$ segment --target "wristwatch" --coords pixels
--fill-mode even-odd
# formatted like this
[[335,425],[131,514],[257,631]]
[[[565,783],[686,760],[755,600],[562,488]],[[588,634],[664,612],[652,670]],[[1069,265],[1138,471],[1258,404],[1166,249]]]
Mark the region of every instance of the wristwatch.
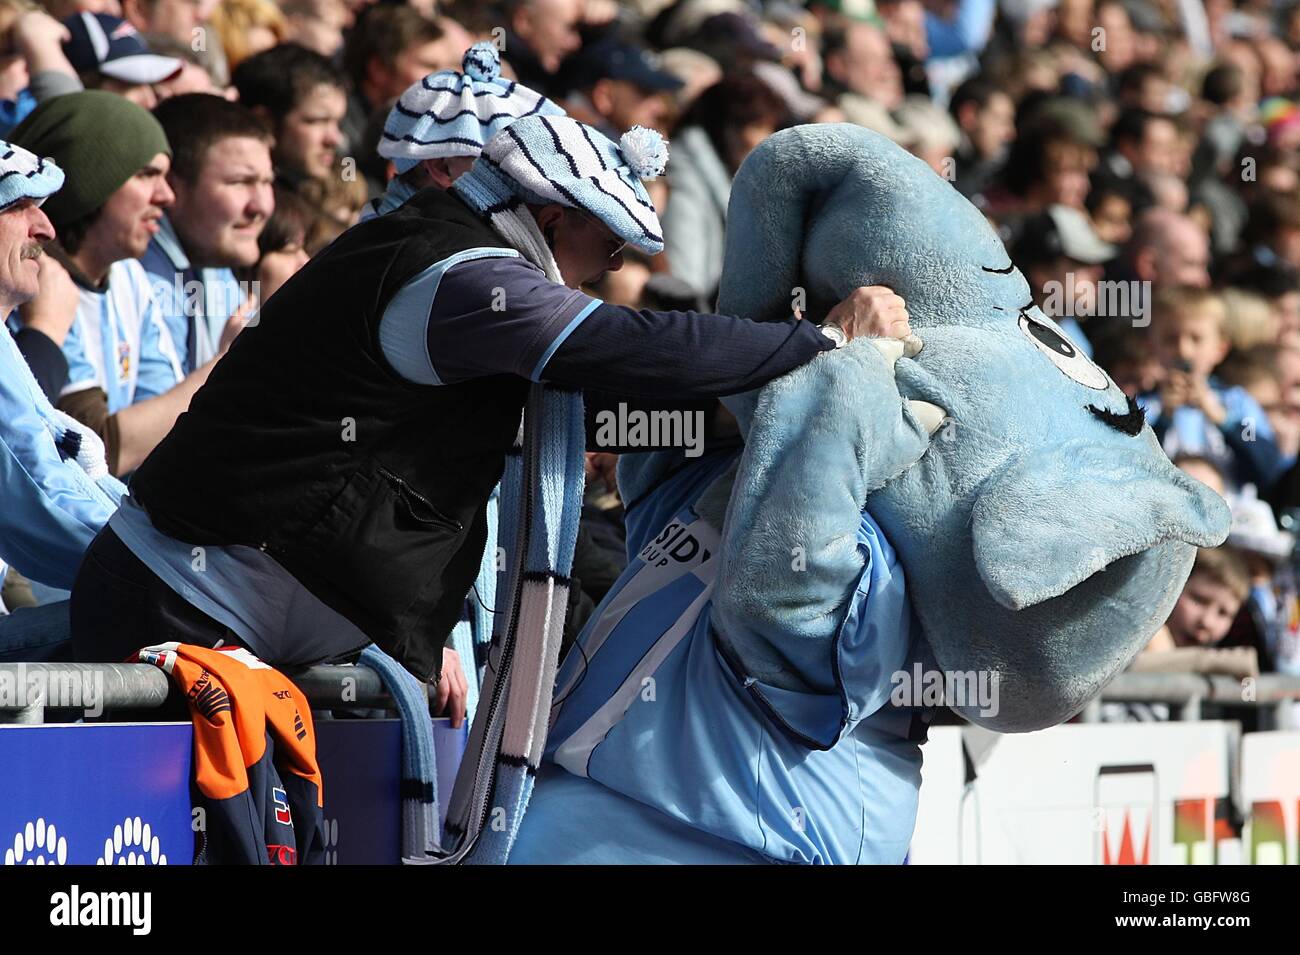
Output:
[[831,323],[820,327],[821,332],[835,343],[836,348],[842,347],[848,343],[849,339],[847,335],[842,328],[838,325]]

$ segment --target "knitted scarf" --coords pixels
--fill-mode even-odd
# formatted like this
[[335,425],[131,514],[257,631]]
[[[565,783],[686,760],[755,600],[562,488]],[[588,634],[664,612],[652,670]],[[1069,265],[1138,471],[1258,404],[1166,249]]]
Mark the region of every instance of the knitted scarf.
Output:
[[[442,863],[504,864],[523,816],[543,750],[568,598],[569,579],[581,508],[584,477],[585,430],[581,392],[536,383],[530,390],[519,435],[507,459],[500,493],[499,544],[507,554],[502,586],[498,588],[492,645],[469,742],[450,800],[444,844],[455,847]],[[496,232],[555,283],[562,284],[560,273],[531,215],[521,202],[485,210]]]
[[371,644],[362,651],[358,664],[375,670],[393,699],[402,723],[402,767],[401,778],[402,858],[424,862],[430,854],[440,852],[439,810],[435,747],[427,686],[375,645]]
[[480,691],[492,638],[492,620],[497,603],[498,520],[499,490],[494,488],[486,507],[487,535],[479,572],[467,601],[467,616],[454,626],[448,645],[458,653],[467,679],[466,717],[472,725],[477,710]]

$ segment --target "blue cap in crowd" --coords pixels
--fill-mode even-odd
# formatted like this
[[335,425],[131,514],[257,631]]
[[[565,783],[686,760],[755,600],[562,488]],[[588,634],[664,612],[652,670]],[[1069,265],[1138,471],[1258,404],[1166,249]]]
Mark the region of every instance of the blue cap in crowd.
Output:
[[93,71],[131,85],[148,85],[166,80],[181,70],[184,65],[181,60],[152,53],[133,25],[127,21],[105,14],[81,12],[62,21],[70,33],[70,39],[63,44],[63,50],[74,69],[81,73]]
[[601,79],[625,80],[646,92],[665,92],[680,89],[684,84],[682,80],[662,68],[656,56],[644,49],[611,37],[584,47],[571,60],[565,68],[569,87],[582,90],[588,89]]

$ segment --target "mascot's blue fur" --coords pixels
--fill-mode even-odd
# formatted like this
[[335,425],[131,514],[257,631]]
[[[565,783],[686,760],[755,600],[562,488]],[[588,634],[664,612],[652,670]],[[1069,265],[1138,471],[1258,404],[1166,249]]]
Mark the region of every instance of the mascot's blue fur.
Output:
[[[1027,731],[1053,725],[1073,715],[1128,663],[1168,615],[1190,571],[1196,547],[1222,543],[1230,520],[1222,499],[1172,466],[1134,404],[1032,304],[1027,283],[982,215],[926,165],[876,134],[849,125],[794,128],[770,137],[747,159],[733,186],[719,311],[764,320],[784,318],[802,289],[809,313],[818,315],[858,286],[884,284],[902,294],[923,347],[911,358],[895,343],[855,341],[754,392],[726,400],[745,436],[744,454],[696,500],[693,512],[721,531],[721,549],[707,627],[719,657],[770,697],[826,694],[836,712],[885,704],[893,661],[866,671],[874,687],[841,687],[846,619],[862,594],[865,563],[897,560],[925,650],[942,671],[991,671],[999,676],[996,710],[960,706],[964,716],[997,731]],[[680,453],[626,456],[619,470],[624,500],[634,501],[686,463]],[[565,840],[617,842],[632,823],[615,807],[603,826],[598,802],[583,805],[583,821]],[[680,780],[657,809],[700,830],[723,834],[707,800],[683,799]],[[631,749],[645,774],[709,773],[707,768],[657,765],[653,716],[629,708],[644,730]],[[860,528],[881,528],[894,550],[869,554]],[[682,710],[660,704],[663,736],[682,732]],[[806,859],[797,848],[778,854],[765,826],[759,855]],[[783,758],[794,765],[830,755],[787,748]],[[576,778],[552,768],[552,789],[559,792]],[[615,860],[617,852],[584,856],[579,845],[566,857]],[[544,808],[535,828],[562,825]],[[773,723],[761,729],[769,738],[791,728]],[[700,788],[718,787],[718,779],[700,778]],[[524,846],[529,861],[546,861]]]
[[[792,598],[810,619],[831,612],[844,598],[834,587],[846,579],[836,551],[837,533],[864,503],[898,549],[925,636],[943,670],[991,670],[1001,674],[1001,708],[989,729],[1020,732],[1057,724],[1074,714],[1129,662],[1167,617],[1190,571],[1195,545],[1214,546],[1226,537],[1229,516],[1221,498],[1171,465],[1148,427],[1141,428],[1123,393],[1032,305],[1028,286],[984,216],[924,164],[872,132],[846,126],[805,126],[774,135],[753,153],[733,187],[719,311],[762,320],[786,316],[794,287],[806,288],[810,303],[837,301],[858,285],[887,284],[904,298],[924,349],[897,364],[898,392],[941,406],[951,419],[916,466],[899,477],[888,442],[871,445],[874,427],[865,427],[853,457],[823,449],[807,422],[831,414],[878,419],[900,404],[854,403],[859,376],[880,388],[888,366],[864,346],[827,357],[735,403],[732,410],[763,439],[748,462],[755,474],[782,473],[759,493],[744,484],[728,515],[729,552],[719,593],[729,612],[770,617],[771,625],[798,640],[801,623],[781,609]],[[827,586],[789,574],[789,548],[761,544],[785,533],[821,546]],[[792,513],[805,523],[782,529],[783,514]],[[818,507],[798,506],[809,494],[818,496]]]

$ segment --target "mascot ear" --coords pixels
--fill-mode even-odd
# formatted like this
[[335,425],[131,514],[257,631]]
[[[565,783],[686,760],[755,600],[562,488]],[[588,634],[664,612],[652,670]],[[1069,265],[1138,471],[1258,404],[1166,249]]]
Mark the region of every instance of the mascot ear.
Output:
[[1115,561],[1173,540],[1201,546],[1218,546],[1227,536],[1230,520],[1229,508],[1220,496],[1161,458],[1155,458],[1146,443],[1129,451],[1080,444],[1072,448],[1055,448],[1019,459],[991,479],[974,505],[972,517],[974,556],[979,575],[996,601],[1008,609],[1021,610],[1062,594]]

